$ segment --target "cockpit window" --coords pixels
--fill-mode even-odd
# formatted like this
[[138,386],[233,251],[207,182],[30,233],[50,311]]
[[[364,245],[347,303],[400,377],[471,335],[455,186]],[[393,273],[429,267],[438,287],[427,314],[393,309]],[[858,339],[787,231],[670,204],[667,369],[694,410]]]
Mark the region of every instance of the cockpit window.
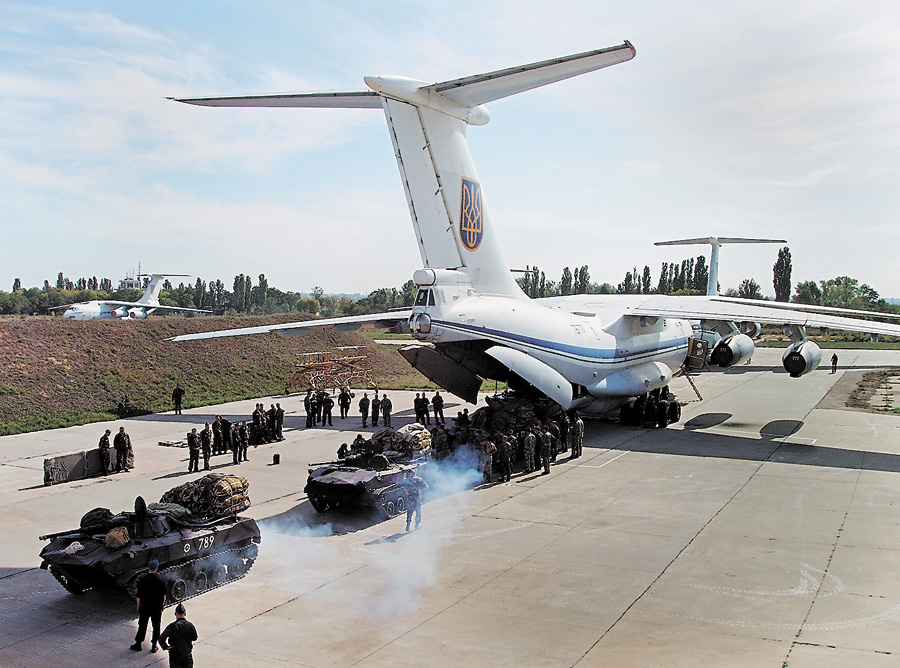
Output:
[[429,290],[428,293],[429,293],[428,298],[428,305],[431,306],[435,306],[435,300],[433,291]]
[[431,305],[434,305],[433,297],[430,290],[420,289],[417,294],[414,305],[418,307],[423,307],[429,305],[429,297]]

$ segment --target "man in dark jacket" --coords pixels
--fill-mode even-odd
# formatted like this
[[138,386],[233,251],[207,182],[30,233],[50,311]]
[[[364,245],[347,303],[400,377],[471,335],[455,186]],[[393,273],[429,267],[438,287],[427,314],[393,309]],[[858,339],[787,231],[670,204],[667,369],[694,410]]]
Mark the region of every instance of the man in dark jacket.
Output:
[[115,436],[113,444],[116,454],[116,472],[122,471],[129,472],[128,461],[128,456],[131,445],[130,437],[125,431],[125,427],[120,427],[119,433]]
[[110,473],[111,464],[110,451],[111,446],[109,437],[112,430],[106,429],[104,434],[101,438],[98,445],[100,454],[102,470],[103,475],[106,475]]
[[370,400],[365,392],[363,396],[359,402],[359,410],[361,414],[362,420],[362,427],[366,429],[368,420]]
[[163,649],[169,651],[169,668],[193,668],[192,650],[193,642],[197,642],[198,636],[195,626],[186,619],[186,607],[180,603],[175,608],[176,621],[169,624],[160,636],[159,642]]
[[166,585],[158,572],[159,562],[155,559],[148,562],[148,572],[138,583],[136,600],[139,617],[138,628],[134,643],[129,648],[134,651],[141,651],[147,628],[148,620],[152,623],[151,648],[150,652],[157,652],[157,644],[160,634],[160,623],[166,595]]

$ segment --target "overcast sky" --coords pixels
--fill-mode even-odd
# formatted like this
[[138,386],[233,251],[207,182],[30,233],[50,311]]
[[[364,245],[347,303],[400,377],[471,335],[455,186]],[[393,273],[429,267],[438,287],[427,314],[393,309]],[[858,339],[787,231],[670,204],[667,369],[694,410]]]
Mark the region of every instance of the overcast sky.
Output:
[[[631,267],[649,264],[655,283],[662,262],[709,253],[709,248],[655,248],[653,241],[708,235],[785,238],[793,256],[793,283],[850,275],[888,297],[900,297],[900,273],[897,269],[900,201],[900,4],[895,1],[611,2],[597,0],[425,2],[156,2],[82,2],[0,3],[0,289],[9,290],[16,276],[28,287],[64,275],[121,278],[134,268],[222,279],[230,290],[234,275],[266,273],[270,285],[294,291],[363,292],[404,283],[421,264],[383,114],[373,110],[211,109],[178,104],[165,97],[364,89],[363,75],[392,74],[441,81],[632,41],[638,53],[632,61],[489,104],[492,121],[467,132],[486,200],[513,268],[537,264],[555,281],[564,266],[588,265],[592,280],[617,284]],[[778,246],[725,246],[719,275],[723,291],[752,276],[770,296]]]

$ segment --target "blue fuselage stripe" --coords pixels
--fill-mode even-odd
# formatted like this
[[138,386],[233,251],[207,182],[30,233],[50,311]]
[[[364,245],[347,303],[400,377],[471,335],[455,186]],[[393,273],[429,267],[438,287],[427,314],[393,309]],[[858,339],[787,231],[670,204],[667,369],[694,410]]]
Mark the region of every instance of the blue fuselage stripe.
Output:
[[521,335],[485,327],[480,327],[445,321],[433,320],[434,325],[470,334],[477,334],[507,342],[517,343],[540,351],[584,361],[603,362],[607,363],[663,354],[668,354],[688,346],[688,337],[680,337],[664,341],[660,341],[657,345],[631,349],[625,354],[617,354],[616,350],[575,346]]

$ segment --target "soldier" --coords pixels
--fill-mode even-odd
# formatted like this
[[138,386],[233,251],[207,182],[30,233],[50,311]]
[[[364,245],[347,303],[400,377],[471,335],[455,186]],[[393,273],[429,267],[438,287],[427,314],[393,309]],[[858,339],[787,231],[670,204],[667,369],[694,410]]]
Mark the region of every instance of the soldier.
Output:
[[229,450],[233,449],[234,445],[232,442],[232,423],[227,418],[223,417],[221,419],[222,441],[222,448],[221,453],[226,454]]
[[421,410],[424,420],[423,424],[431,425],[431,420],[429,412],[429,401],[424,392],[423,391],[421,401]]
[[530,473],[536,470],[535,463],[535,454],[537,442],[533,429],[528,429],[525,434],[524,441],[525,467],[526,472]]
[[324,427],[327,419],[328,426],[333,426],[332,419],[332,411],[335,403],[333,399],[330,395],[326,394],[325,395],[322,401],[322,426]]
[[310,403],[312,413],[311,426],[315,428],[318,424],[321,413],[321,409],[320,396],[318,392],[312,392]]
[[222,420],[221,416],[217,415],[212,426],[213,436],[212,455],[219,455],[222,451],[223,435],[222,424]]
[[443,410],[444,400],[437,390],[431,401],[436,424],[439,420],[441,425],[445,424]]
[[211,453],[212,431],[210,427],[210,423],[206,422],[204,428],[199,434],[204,463],[204,470],[210,470],[210,465],[209,465]]
[[422,411],[421,400],[420,394],[417,392],[414,401],[414,405],[415,419],[417,423],[424,425],[424,415]]
[[347,388],[342,388],[338,398],[338,402],[341,420],[342,419],[346,418],[348,414],[352,399],[351,394]]
[[113,445],[116,452],[116,472],[129,472],[128,459],[129,452],[131,449],[130,437],[125,431],[124,425],[116,435],[114,439]]
[[383,418],[383,422],[385,427],[391,427],[391,416],[392,404],[391,400],[387,396],[383,394],[381,402],[381,409]]
[[247,456],[249,443],[249,430],[246,421],[242,421],[238,429],[238,437],[240,445],[238,455],[238,461],[249,461]]
[[364,396],[360,400],[358,405],[359,409],[362,419],[362,427],[366,429],[369,413],[369,409],[370,401],[366,393],[364,391]]
[[512,444],[508,436],[502,436],[500,439],[499,453],[500,473],[500,482],[509,482],[511,478],[512,452]]
[[198,635],[195,626],[190,622],[186,620],[186,607],[180,603],[175,608],[176,621],[169,624],[159,637],[159,643],[162,648],[169,651],[169,668],[193,668],[192,650],[193,642],[197,641]]
[[560,452],[568,452],[571,439],[570,433],[570,422],[567,414],[563,412],[558,419],[558,426],[560,433]]
[[542,429],[540,435],[540,452],[543,465],[543,471],[542,475],[550,474],[551,449],[552,437],[549,429]]
[[166,584],[157,572],[160,563],[155,559],[148,561],[148,573],[141,578],[138,583],[136,600],[139,619],[137,632],[134,643],[129,648],[134,651],[141,651],[146,632],[148,621],[152,622],[151,647],[150,652],[155,653],[157,649],[157,642],[160,635],[160,623],[166,595]]
[[573,422],[572,433],[572,458],[580,457],[582,454],[584,435],[584,424],[580,416],[576,414]]
[[371,410],[372,426],[377,428],[378,424],[378,419],[380,415],[380,411],[381,401],[378,395],[378,391],[376,390],[374,397],[371,402]]
[[316,411],[315,420],[316,424],[321,423],[324,427],[323,411],[324,405],[324,401],[327,395],[327,393],[323,390],[316,393],[316,400],[315,407]]
[[104,435],[101,437],[98,445],[100,454],[102,474],[107,476],[110,472],[111,457],[110,459],[110,442],[109,437],[111,433],[111,429],[106,429]]
[[200,439],[196,428],[192,428],[191,432],[187,435],[187,440],[189,452],[189,465],[188,472],[199,472]]
[[410,531],[411,518],[415,515],[416,520],[415,527],[418,530],[421,520],[421,495],[428,489],[428,485],[423,479],[416,475],[405,481],[407,501],[407,516],[406,531]]
[[275,424],[275,439],[278,441],[284,441],[283,432],[283,427],[285,412],[280,405],[280,403],[276,403]]
[[257,403],[253,412],[251,415],[252,425],[252,439],[255,446],[263,442],[262,435],[262,414],[259,403]]
[[449,455],[449,440],[446,432],[442,425],[439,425],[435,430],[435,432],[432,438],[432,447],[434,448],[437,459],[442,459]]
[[488,483],[492,483],[493,461],[493,457],[496,450],[496,446],[491,441],[484,437],[481,442],[481,468],[483,476],[483,482]]
[[270,403],[270,409],[265,413],[266,417],[266,436],[267,442],[271,442],[275,440],[276,424],[276,417],[277,411],[274,405]]
[[182,400],[185,393],[185,390],[181,388],[179,384],[176,385],[172,392],[172,400],[174,407],[174,413],[178,415],[182,414]]
[[306,415],[306,428],[308,429],[314,426],[312,421],[313,417],[312,400],[312,391],[313,390],[309,389],[305,398],[304,399],[304,407]]
[[559,452],[560,434],[559,428],[555,421],[550,421],[549,431],[551,435],[551,461],[555,463]]

